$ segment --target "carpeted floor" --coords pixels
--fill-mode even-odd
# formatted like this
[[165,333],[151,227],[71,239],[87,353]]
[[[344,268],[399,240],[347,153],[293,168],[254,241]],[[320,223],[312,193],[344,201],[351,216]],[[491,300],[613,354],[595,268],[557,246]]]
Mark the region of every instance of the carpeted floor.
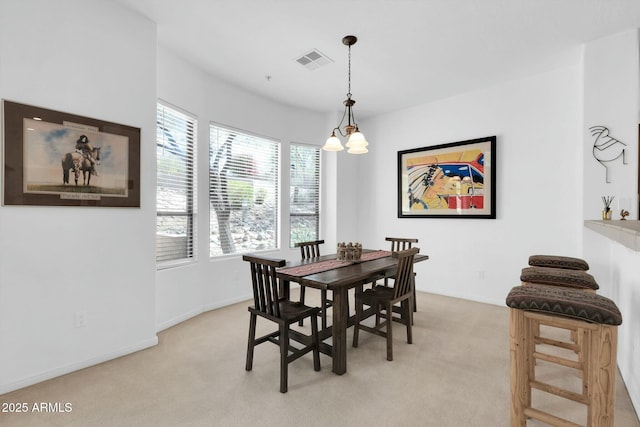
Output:
[[[275,345],[266,343],[256,348],[253,372],[244,370],[249,315],[246,309],[248,302],[208,312],[159,333],[159,346],[0,396],[0,403],[27,403],[28,413],[0,413],[1,426],[390,426],[424,426],[443,427],[477,426],[496,427],[509,425],[509,377],[508,308],[418,292],[418,312],[415,316],[414,344],[408,346],[402,324],[394,324],[394,362],[386,361],[384,338],[362,332],[358,349],[351,348],[351,328],[348,337],[348,372],[340,377],[332,373],[330,358],[321,355],[322,372],[314,372],[310,353],[289,365],[289,393],[279,394],[279,352]],[[618,374],[616,400],[615,426],[640,427],[624,384]],[[41,402],[50,403],[49,408],[59,411],[39,414],[32,409]],[[258,320],[259,333],[272,329],[270,324]],[[558,409],[573,412],[581,409],[561,405]]]

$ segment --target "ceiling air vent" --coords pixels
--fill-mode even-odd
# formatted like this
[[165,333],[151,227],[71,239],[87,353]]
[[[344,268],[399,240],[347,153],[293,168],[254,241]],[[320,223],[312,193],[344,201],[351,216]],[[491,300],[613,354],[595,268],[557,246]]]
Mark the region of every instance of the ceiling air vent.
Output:
[[314,70],[320,67],[328,64],[334,61],[316,49],[312,49],[312,50],[295,59],[299,63],[309,70]]

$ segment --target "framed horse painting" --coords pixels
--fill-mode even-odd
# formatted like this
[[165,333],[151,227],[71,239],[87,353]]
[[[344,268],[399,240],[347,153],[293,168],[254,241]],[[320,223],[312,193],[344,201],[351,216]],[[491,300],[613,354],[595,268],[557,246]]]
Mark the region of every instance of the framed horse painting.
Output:
[[92,206],[117,207],[140,207],[140,128],[133,127],[29,105],[3,100],[3,116],[4,180],[3,205]]
[[398,218],[473,218],[496,219],[496,136],[488,137],[406,150],[398,152]]

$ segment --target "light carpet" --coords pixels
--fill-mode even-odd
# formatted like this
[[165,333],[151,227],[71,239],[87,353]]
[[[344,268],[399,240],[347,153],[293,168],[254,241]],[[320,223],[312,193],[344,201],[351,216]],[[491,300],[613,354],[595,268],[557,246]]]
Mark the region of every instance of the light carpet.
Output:
[[[407,344],[403,325],[394,324],[394,362],[386,361],[385,339],[362,331],[358,348],[351,348],[351,327],[348,336],[348,372],[341,376],[332,374],[330,357],[321,355],[322,372],[314,372],[310,353],[289,365],[289,392],[279,394],[279,349],[267,342],[255,348],[253,372],[244,370],[249,318],[246,302],[208,312],[159,333],[159,344],[152,348],[0,396],[0,403],[27,403],[28,413],[0,413],[0,425],[7,426],[381,426],[426,426],[441,427],[480,426],[492,427],[509,426],[510,385],[509,378],[508,308],[418,292],[418,311],[415,315],[414,344]],[[615,425],[625,427],[640,426],[622,379],[618,374],[616,394]],[[69,412],[41,413],[32,411],[32,406],[41,402],[71,404]],[[272,325],[260,318],[258,333],[273,329]],[[571,412],[580,410],[561,405],[558,410]],[[309,289],[307,296],[319,299],[319,293]]]

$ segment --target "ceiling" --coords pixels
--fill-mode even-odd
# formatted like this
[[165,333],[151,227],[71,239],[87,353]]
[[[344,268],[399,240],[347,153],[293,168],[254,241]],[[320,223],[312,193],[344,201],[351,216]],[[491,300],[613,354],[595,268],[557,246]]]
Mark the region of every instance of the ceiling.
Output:
[[[352,95],[357,102],[354,108],[356,119],[405,108],[579,62],[581,44],[609,35],[640,27],[640,0],[179,0],[114,0],[157,22],[158,42],[214,76],[251,91],[286,104],[325,113],[341,111],[347,91],[347,65],[348,49],[340,40],[351,33],[359,38],[352,48]],[[313,49],[318,50],[333,61],[312,71],[299,64],[295,59]]]

